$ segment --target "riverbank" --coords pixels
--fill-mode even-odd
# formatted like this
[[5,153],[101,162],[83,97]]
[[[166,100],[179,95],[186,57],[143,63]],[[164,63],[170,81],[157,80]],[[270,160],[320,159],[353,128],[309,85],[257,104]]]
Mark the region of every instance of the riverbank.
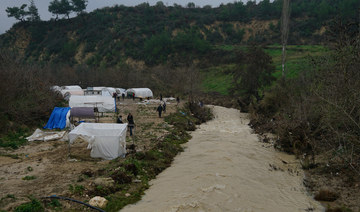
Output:
[[[33,142],[14,150],[1,148],[0,179],[0,210],[11,211],[19,207],[39,211],[78,210],[85,211],[89,209],[85,206],[67,201],[42,198],[54,195],[67,197],[87,203],[93,196],[103,196],[109,201],[104,210],[109,211],[117,211],[127,204],[136,202],[140,199],[143,191],[149,187],[148,181],[154,178],[159,173],[170,165],[175,155],[182,150],[181,144],[187,142],[191,136],[185,131],[195,129],[196,123],[201,122],[182,104],[178,105],[174,102],[168,102],[166,113],[162,113],[164,118],[159,118],[156,112],[157,103],[142,104],[141,102],[126,99],[119,107],[119,112],[125,117],[130,112],[134,115],[136,126],[134,136],[127,135],[127,156],[109,161],[89,157],[91,152],[86,148],[87,143],[79,140],[71,146],[71,155],[68,155],[68,146],[66,141]],[[115,123],[115,114],[108,113],[99,120],[103,123]]]

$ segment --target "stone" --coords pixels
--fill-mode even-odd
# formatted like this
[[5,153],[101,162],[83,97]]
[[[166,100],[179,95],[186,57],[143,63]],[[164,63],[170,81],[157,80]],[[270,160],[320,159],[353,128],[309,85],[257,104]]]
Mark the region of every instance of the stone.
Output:
[[94,197],[91,199],[90,198],[89,204],[95,207],[105,208],[105,207],[108,202],[109,201],[104,198],[99,196],[96,196]]

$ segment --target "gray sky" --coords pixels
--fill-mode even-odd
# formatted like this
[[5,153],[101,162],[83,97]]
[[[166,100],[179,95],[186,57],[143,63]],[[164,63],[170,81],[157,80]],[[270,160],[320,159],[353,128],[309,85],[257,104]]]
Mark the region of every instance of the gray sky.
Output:
[[[11,18],[7,17],[7,14],[5,10],[8,7],[15,7],[13,6],[19,7],[23,4],[31,5],[29,0],[0,0],[0,35],[10,29],[13,24],[17,22],[16,18],[11,17]],[[144,2],[148,2],[151,6],[155,4],[160,0],[99,0],[88,0],[87,12],[90,12],[97,8],[110,7],[116,5],[134,6]],[[164,5],[172,6],[174,3],[185,6],[189,2],[194,2],[196,5],[201,7],[206,5],[210,5],[213,7],[218,7],[222,3],[226,4],[228,3],[232,3],[235,1],[241,1],[239,0],[163,0]],[[48,20],[53,16],[48,11],[49,2],[53,0],[34,0],[34,2],[39,11],[40,16],[42,20]],[[248,0],[242,0],[245,2]]]

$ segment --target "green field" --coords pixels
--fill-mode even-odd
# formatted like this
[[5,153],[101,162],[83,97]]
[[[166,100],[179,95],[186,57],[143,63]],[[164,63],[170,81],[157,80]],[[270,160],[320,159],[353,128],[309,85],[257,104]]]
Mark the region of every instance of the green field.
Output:
[[[286,77],[291,78],[296,77],[298,73],[302,70],[306,70],[308,66],[308,61],[310,57],[315,57],[323,55],[328,51],[325,46],[313,45],[288,45],[287,48],[287,59],[286,64],[287,70]],[[230,64],[226,65],[222,65],[216,66],[202,70],[203,76],[203,81],[202,86],[204,92],[217,92],[224,95],[228,95],[229,93],[228,89],[231,88],[232,76],[226,73],[235,68],[235,64]],[[277,78],[281,77],[282,73],[281,68],[281,63],[282,47],[279,45],[272,45],[265,47],[264,51],[272,57],[274,64],[276,68],[274,75]],[[216,47],[229,51],[231,51],[237,48],[246,49],[243,47],[227,45],[222,46],[218,46]]]

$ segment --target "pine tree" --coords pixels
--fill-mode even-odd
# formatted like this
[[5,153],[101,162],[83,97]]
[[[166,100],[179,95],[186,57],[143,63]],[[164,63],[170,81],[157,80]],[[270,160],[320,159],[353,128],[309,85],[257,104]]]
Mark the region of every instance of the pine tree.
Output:
[[34,3],[34,0],[30,0],[30,5],[28,9],[28,12],[27,12],[29,16],[27,19],[29,21],[40,21],[40,17],[38,11],[38,10]]

